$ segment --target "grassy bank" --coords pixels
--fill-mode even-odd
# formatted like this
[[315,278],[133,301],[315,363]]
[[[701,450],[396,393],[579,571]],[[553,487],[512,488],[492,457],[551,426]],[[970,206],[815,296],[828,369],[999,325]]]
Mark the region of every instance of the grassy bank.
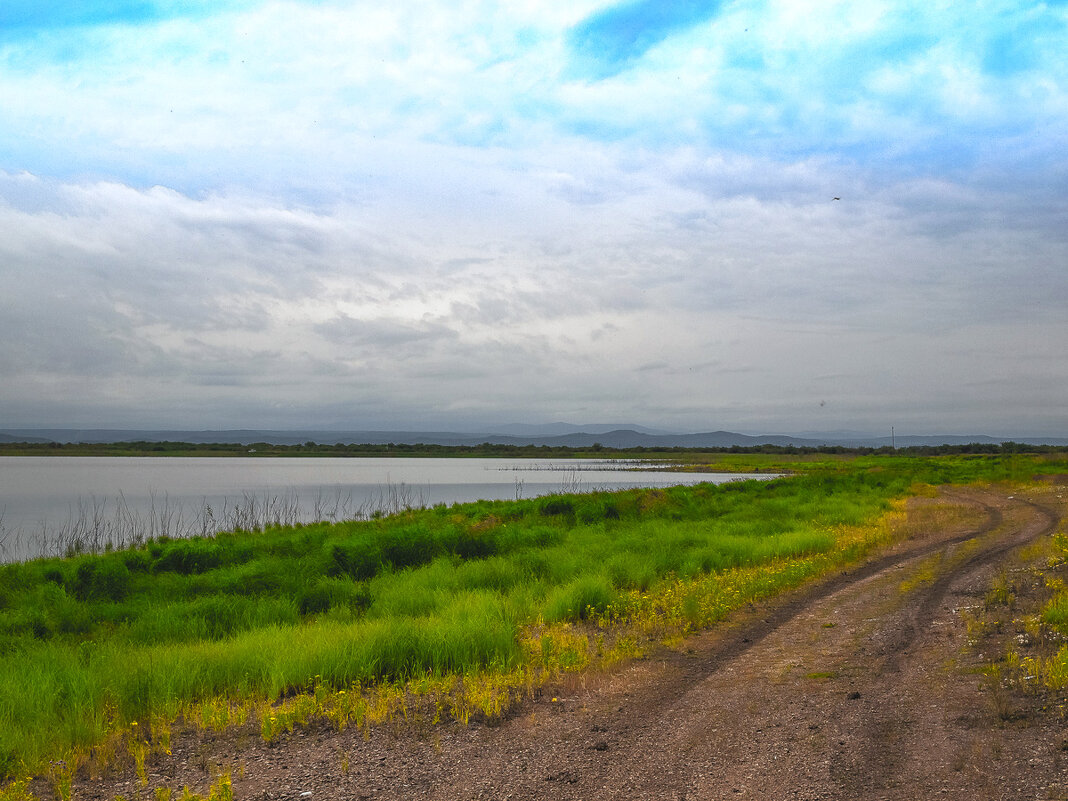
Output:
[[647,643],[706,627],[747,602],[778,592],[855,559],[894,536],[886,522],[900,500],[926,484],[1025,479],[1038,472],[1066,472],[1062,457],[845,458],[828,456],[793,463],[747,454],[724,467],[793,470],[791,479],[443,506],[361,522],[287,527],[186,540],[155,540],[139,548],[62,560],[42,560],[0,568],[0,776],[43,774],[51,761],[103,760],[122,752],[143,763],[146,747],[166,751],[170,724],[178,718],[213,726],[257,714],[265,738],[312,715],[362,725],[414,704],[435,717],[493,714],[553,676],[637,654]]

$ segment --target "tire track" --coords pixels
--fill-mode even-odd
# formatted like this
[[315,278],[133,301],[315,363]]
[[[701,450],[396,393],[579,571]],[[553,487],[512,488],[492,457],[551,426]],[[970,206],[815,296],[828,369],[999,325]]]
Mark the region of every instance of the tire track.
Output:
[[1004,516],[1000,509],[975,497],[969,493],[945,492],[946,496],[980,508],[986,513],[987,519],[981,526],[949,538],[928,542],[883,555],[817,583],[808,588],[771,602],[769,608],[763,611],[755,618],[751,615],[740,618],[731,627],[715,650],[703,654],[699,665],[693,665],[693,660],[679,660],[691,669],[687,672],[696,680],[721,668],[725,663],[741,657],[775,631],[814,605],[859,582],[872,578],[893,568],[990,534],[1004,524]]
[[[915,770],[908,757],[914,749],[913,736],[923,713],[916,711],[923,700],[923,692],[909,692],[905,685],[924,686],[931,695],[935,695],[938,681],[930,681],[931,666],[936,654],[946,657],[960,645],[947,649],[937,642],[925,648],[916,646],[921,638],[928,637],[937,620],[948,595],[965,586],[986,586],[980,579],[982,574],[1018,549],[1055,530],[1060,521],[1059,515],[1052,509],[1030,501],[1010,498],[1016,506],[1029,508],[1032,514],[1025,524],[998,533],[1004,518],[998,514],[998,524],[985,531],[976,551],[955,562],[950,554],[953,544],[947,543],[939,549],[946,556],[933,583],[912,591],[905,606],[885,622],[890,632],[886,657],[866,691],[878,699],[857,722],[857,745],[835,763],[832,774],[844,796],[859,799],[869,797],[904,797],[899,790],[910,785]],[[926,721],[927,725],[939,725],[939,721]]]

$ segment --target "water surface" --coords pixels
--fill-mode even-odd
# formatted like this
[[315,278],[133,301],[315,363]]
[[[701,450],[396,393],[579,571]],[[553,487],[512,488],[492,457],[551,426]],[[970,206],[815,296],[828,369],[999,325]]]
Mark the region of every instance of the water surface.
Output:
[[159,535],[180,536],[275,522],[287,523],[365,517],[376,511],[395,512],[398,508],[470,501],[527,498],[555,493],[728,481],[749,476],[730,474],[694,474],[644,469],[636,472],[634,461],[526,460],[493,458],[65,457],[30,457],[0,457],[0,558],[17,559],[63,550],[77,536],[122,544],[133,539]]

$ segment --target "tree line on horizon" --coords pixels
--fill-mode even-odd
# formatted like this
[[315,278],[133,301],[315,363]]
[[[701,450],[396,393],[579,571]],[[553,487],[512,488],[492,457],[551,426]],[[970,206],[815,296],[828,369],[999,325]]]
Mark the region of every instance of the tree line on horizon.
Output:
[[870,447],[777,445],[765,444],[748,446],[700,447],[671,446],[665,447],[636,446],[619,448],[596,443],[588,446],[483,443],[476,445],[448,445],[428,443],[318,443],[311,440],[301,444],[250,443],[207,443],[130,441],[107,443],[12,442],[0,444],[0,455],[71,455],[138,456],[194,455],[209,456],[364,456],[451,456],[541,458],[579,458],[593,456],[683,456],[687,454],[759,454],[793,456],[830,455],[889,455],[912,456],[1044,454],[1068,452],[1068,446],[1031,444],[1014,442]]

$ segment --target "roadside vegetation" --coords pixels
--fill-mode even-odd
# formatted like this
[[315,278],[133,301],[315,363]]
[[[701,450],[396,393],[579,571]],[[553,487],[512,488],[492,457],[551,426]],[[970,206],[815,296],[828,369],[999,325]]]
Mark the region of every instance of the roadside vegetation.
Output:
[[[1006,722],[1024,714],[1010,698],[1010,690],[1041,704],[1053,704],[1053,710],[1061,720],[1068,720],[1064,691],[1068,689],[1068,537],[1068,522],[1062,520],[1058,529],[1051,537],[1043,538],[1020,552],[1015,567],[997,574],[979,607],[964,612],[972,646],[994,656],[983,668],[995,712]],[[1064,493],[1059,485],[1053,490],[1033,493],[1030,497],[1049,506],[1064,506]]]
[[494,717],[547,685],[592,668],[605,668],[717,622],[738,608],[852,563],[908,532],[902,524],[905,499],[937,484],[1029,480],[1033,475],[1068,471],[1064,454],[919,458],[828,454],[786,459],[767,454],[726,454],[701,469],[790,471],[787,479],[440,506],[355,522],[270,527],[187,539],[154,538],[135,548],[0,566],[0,772],[11,794],[24,791],[30,776],[48,776],[60,797],[76,769],[98,773],[117,761],[134,765],[142,777],[150,754],[167,754],[174,725],[216,727],[253,724],[268,741],[310,719],[366,727],[399,714],[432,721]]

